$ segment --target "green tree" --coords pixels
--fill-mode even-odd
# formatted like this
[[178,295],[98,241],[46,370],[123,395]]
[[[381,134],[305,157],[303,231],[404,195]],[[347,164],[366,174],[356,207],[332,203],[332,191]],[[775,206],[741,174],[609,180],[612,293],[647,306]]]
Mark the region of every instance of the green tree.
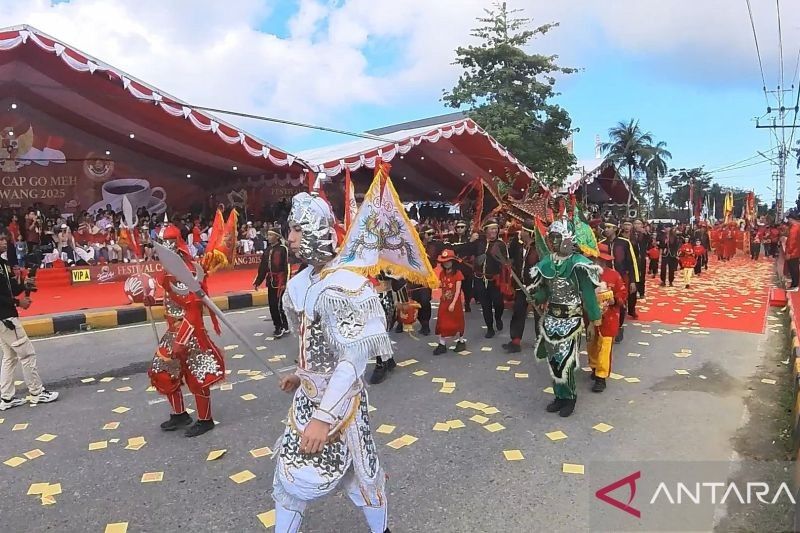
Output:
[[694,197],[703,196],[707,195],[712,188],[712,176],[704,171],[701,167],[691,169],[680,169],[670,176],[667,186],[672,190],[669,196],[671,204],[680,209],[685,208],[689,211],[690,218],[693,208],[689,205],[690,185],[694,183]]
[[557,27],[557,23],[546,24],[530,29],[530,19],[515,17],[522,10],[509,10],[504,1],[486,10],[486,16],[477,20],[483,25],[473,30],[471,35],[482,40],[478,46],[457,47],[455,64],[461,65],[464,70],[454,88],[443,93],[443,101],[452,108],[468,108],[468,114],[521,161],[551,185],[559,185],[570,172],[576,161],[563,142],[571,135],[571,120],[566,110],[550,101],[558,94],[555,90],[556,75],[573,73],[576,69],[561,67],[556,63],[557,57],[528,53],[523,49],[534,39]]
[[642,131],[637,120],[631,119],[628,123],[620,122],[609,130],[609,142],[601,144],[601,149],[606,155],[605,159],[613,163],[619,168],[623,166],[627,168],[627,180],[629,191],[627,206],[630,210],[632,195],[638,188],[636,177],[639,171],[643,169],[644,163],[649,157],[649,150],[653,143],[652,133]]
[[672,154],[666,148],[666,143],[660,140],[659,142],[646,148],[646,160],[644,164],[645,174],[645,188],[650,196],[653,209],[658,211],[661,201],[661,193],[660,180],[664,178],[668,172],[668,168],[667,160],[672,158]]

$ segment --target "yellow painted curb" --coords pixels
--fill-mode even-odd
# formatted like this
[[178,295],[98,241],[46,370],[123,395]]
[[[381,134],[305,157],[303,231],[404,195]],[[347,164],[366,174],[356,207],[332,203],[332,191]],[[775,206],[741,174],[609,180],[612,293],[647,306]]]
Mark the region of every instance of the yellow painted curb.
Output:
[[164,306],[155,306],[151,307],[148,307],[146,313],[147,311],[148,320],[152,319],[155,320],[162,320],[164,317]]
[[227,310],[229,309],[229,305],[228,296],[219,296],[221,297],[216,297],[212,298],[212,301],[222,310]]
[[268,302],[268,296],[266,291],[257,291],[251,293],[253,306],[266,306]]
[[22,324],[26,332],[29,337],[36,337],[54,335],[54,326],[52,318],[43,318],[41,319],[31,318],[29,319],[23,319]]
[[90,312],[84,312],[86,324],[94,328],[101,327],[105,328],[116,327],[118,323],[117,313],[115,309],[110,311]]

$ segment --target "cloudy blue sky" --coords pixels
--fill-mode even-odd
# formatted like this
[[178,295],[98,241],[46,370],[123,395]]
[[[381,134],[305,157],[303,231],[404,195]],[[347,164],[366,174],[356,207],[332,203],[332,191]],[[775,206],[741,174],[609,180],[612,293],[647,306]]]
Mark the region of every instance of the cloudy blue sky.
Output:
[[[490,2],[475,0],[196,0],[93,0],[0,2],[0,25],[29,24],[193,104],[229,109],[358,131],[446,112],[440,101],[441,90],[452,86],[459,72],[452,64],[455,46],[469,42],[469,30]],[[521,8],[536,23],[559,21],[562,26],[531,45],[531,51],[559,55],[562,63],[582,70],[559,81],[560,103],[569,111],[579,132],[575,138],[576,155],[581,159],[593,159],[596,134],[605,140],[606,131],[618,121],[636,118],[674,153],[674,167],[704,166],[715,169],[775,147],[768,130],[756,130],[754,119],[767,111],[745,0],[633,0],[595,1],[509,0],[510,7]],[[780,81],[776,1],[751,0],[767,85],[775,89]],[[229,120],[290,151],[350,140],[339,137],[255,121]],[[796,67],[800,45],[800,1],[781,1],[785,87],[797,86]],[[772,168],[767,162],[718,174],[720,183],[751,188],[768,197]],[[790,202],[796,195],[798,170],[791,164],[786,192]]]

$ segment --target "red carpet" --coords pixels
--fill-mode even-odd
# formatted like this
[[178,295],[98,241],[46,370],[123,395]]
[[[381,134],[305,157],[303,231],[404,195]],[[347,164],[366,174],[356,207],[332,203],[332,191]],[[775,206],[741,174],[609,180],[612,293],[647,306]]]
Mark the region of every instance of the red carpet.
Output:
[[[26,311],[21,311],[21,316],[29,317],[39,315],[62,313],[87,310],[95,310],[108,307],[114,307],[129,304],[129,300],[123,291],[123,281],[105,284],[79,284],[67,286],[41,286],[38,291],[32,295],[33,305]],[[209,291],[212,296],[222,295],[233,292],[243,292],[252,289],[252,283],[256,275],[256,269],[244,269],[223,271],[210,275],[208,279]],[[37,275],[37,282],[40,275],[47,271],[41,270]]]
[[719,262],[712,257],[708,270],[693,278],[689,289],[684,288],[681,270],[677,273],[674,287],[660,287],[660,278],[647,279],[646,302],[638,305],[639,319],[644,322],[652,322],[684,326],[696,329],[711,328],[757,333],[764,331],[774,260],[764,258],[755,263],[741,254],[728,262]]

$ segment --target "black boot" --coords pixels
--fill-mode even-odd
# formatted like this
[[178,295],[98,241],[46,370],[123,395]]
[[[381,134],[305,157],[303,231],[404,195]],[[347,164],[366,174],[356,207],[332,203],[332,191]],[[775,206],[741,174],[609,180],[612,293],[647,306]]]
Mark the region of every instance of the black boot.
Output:
[[508,353],[518,353],[522,350],[520,344],[517,344],[513,342],[508,342],[510,343],[503,344],[502,346],[506,351]]
[[590,376],[591,380],[595,380],[597,379],[596,375],[596,371],[593,369],[591,370],[591,374]]
[[495,331],[492,329],[487,329],[487,331],[485,335],[485,338],[490,339],[494,337],[495,335]]
[[592,391],[598,393],[603,392],[606,388],[606,382],[605,378],[596,378],[595,382],[592,388]]
[[455,346],[455,352],[458,353],[466,350],[466,345],[465,341],[458,341]]
[[191,424],[192,420],[191,416],[186,412],[178,414],[171,414],[169,420],[164,422],[160,425],[161,429],[165,431],[173,431]]
[[397,333],[403,333],[403,324],[398,322],[396,326],[395,331]]
[[185,431],[184,435],[189,438],[199,436],[213,429],[214,429],[215,425],[213,419],[207,420],[198,420],[190,427]]
[[620,328],[618,333],[615,338],[614,341],[615,344],[619,344],[623,341],[624,335],[624,329]]
[[430,327],[428,323],[423,323],[421,328],[419,332],[421,335],[426,336],[430,334],[431,332]]
[[392,358],[385,362],[378,358],[376,361],[375,367],[369,379],[369,383],[375,385],[381,383],[386,379],[388,372],[392,370],[396,367],[396,363],[393,358]]
[[573,413],[576,403],[576,399],[572,399],[568,400],[565,400],[559,412],[560,417],[569,417]]
[[498,331],[502,331],[504,326],[502,319],[496,319],[496,330]]
[[446,353],[447,351],[447,347],[443,344],[438,344],[436,348],[434,349],[433,354],[434,355],[441,355]]
[[559,412],[562,408],[567,400],[561,399],[556,397],[551,403],[546,406],[546,411],[552,413]]

